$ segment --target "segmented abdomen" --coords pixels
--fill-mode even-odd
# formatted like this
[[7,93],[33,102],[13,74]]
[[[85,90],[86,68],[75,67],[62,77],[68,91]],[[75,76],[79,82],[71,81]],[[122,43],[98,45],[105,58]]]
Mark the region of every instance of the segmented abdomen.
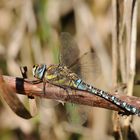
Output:
[[112,95],[106,92],[96,88],[88,84],[87,84],[80,79],[78,79],[75,83],[78,89],[87,91],[92,94],[94,94],[103,98],[113,103],[129,112],[133,114],[138,114],[136,115],[140,116],[140,110],[133,106],[127,103]]

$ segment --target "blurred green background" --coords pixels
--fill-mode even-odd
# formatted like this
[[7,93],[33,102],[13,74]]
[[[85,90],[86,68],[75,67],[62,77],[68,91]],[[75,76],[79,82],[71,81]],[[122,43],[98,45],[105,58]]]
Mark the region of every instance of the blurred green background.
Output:
[[[99,88],[110,91],[112,87],[112,78],[110,75],[112,71],[111,67],[112,57],[112,39],[111,35],[113,26],[112,25],[112,0],[106,0],[52,0],[0,0],[0,68],[5,75],[16,76],[21,77],[19,66],[28,66],[29,73],[29,77],[33,79],[32,72],[32,66],[37,63],[44,63],[48,65],[54,63],[58,63],[58,48],[60,45],[59,37],[61,32],[70,32],[75,39],[79,47],[81,54],[89,50],[91,46],[95,49],[98,54],[104,61],[102,65],[103,69],[96,80],[89,75],[88,81],[91,83],[96,82],[92,85],[95,85]],[[38,115],[29,120],[25,120],[15,115],[3,100],[0,101],[0,140],[113,140],[114,138],[112,134],[113,128],[111,111],[102,109],[84,106],[79,106],[67,104],[64,105],[55,103],[47,99],[46,98],[47,104],[40,106]],[[137,41],[136,61],[137,61],[136,78],[139,79],[140,65],[139,66],[140,58],[139,39]],[[140,133],[140,122],[138,117],[134,117],[133,126],[134,130],[138,133]],[[140,30],[139,29],[140,17],[138,14],[138,23],[137,38],[139,38]],[[139,97],[139,88],[135,86],[135,95]],[[18,96],[23,102],[27,103],[27,98],[22,96]],[[122,121],[126,120],[122,117]]]

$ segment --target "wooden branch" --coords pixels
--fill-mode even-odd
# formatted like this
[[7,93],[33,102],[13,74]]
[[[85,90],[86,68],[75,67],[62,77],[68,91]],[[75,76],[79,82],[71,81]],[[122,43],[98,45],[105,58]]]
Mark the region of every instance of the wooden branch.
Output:
[[[64,89],[57,86],[52,85],[48,83],[46,83],[46,92],[44,95],[42,88],[43,90],[43,85],[42,83],[38,84],[32,84],[25,82],[26,81],[22,78],[7,76],[3,76],[3,78],[6,84],[15,91],[15,93],[21,94],[29,96],[38,96],[42,98],[54,99],[57,100],[74,103],[79,104],[81,104],[91,106],[104,108],[113,110],[121,112],[125,112],[122,109],[108,101],[97,96],[84,91],[81,91],[72,89],[68,89],[69,91],[69,93],[65,90]],[[138,108],[140,108],[140,99],[136,97],[132,96],[127,96],[119,94],[111,94],[122,100]]]
[[[3,78],[6,84],[15,91],[15,93],[21,94],[29,96],[37,96],[43,98],[53,99],[62,101],[69,102],[73,103],[86,105],[91,106],[104,108],[122,112],[124,112],[122,109],[108,101],[97,96],[84,91],[75,90],[71,89],[67,89],[69,90],[69,95],[67,91],[62,88],[46,83],[46,92],[44,95],[42,88],[43,90],[43,83],[37,84],[32,84],[25,82],[26,81],[22,78],[7,76],[3,76]],[[113,94],[113,95],[122,100],[138,108],[140,108],[140,99],[136,97],[132,96],[127,96],[119,94]]]

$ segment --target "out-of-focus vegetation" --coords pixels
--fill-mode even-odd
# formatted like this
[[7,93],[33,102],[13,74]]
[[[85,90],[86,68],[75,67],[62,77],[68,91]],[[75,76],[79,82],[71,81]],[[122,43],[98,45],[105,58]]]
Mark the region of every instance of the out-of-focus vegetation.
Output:
[[[89,76],[87,79],[90,83],[95,83],[98,87],[107,91],[110,91],[112,87],[111,65],[112,59],[112,22],[113,18],[112,9],[112,1],[108,0],[54,0],[21,0],[1,0],[0,3],[0,68],[3,74],[14,76],[21,76],[19,67],[25,65],[29,68],[29,77],[32,78],[32,66],[36,63],[46,63],[47,65],[59,62],[58,58],[59,54],[58,48],[60,45],[59,36],[61,32],[70,32],[78,43],[81,54],[87,51],[92,47],[104,61],[102,65],[103,69],[102,74],[97,72],[100,76],[96,81]],[[47,105],[41,105],[38,111],[40,112],[33,119],[27,120],[20,118],[13,113],[2,99],[0,105],[0,140],[51,140],[90,140],[92,139],[97,140],[113,140],[114,138],[112,134],[113,130],[111,119],[112,119],[111,112],[107,110],[83,106],[75,107],[75,105],[69,107],[69,103],[63,106],[62,104],[56,105],[52,101],[45,99],[47,101]],[[136,59],[137,63],[136,79],[139,79],[140,66],[139,63],[140,59],[139,38],[139,25],[140,20],[138,14],[137,41]],[[134,117],[133,126],[134,130],[140,133],[139,117]],[[28,105],[28,97],[19,96],[24,103]],[[139,96],[139,89],[137,86],[134,90],[136,95]],[[122,117],[122,121],[126,120]],[[68,52],[71,54],[74,52]]]

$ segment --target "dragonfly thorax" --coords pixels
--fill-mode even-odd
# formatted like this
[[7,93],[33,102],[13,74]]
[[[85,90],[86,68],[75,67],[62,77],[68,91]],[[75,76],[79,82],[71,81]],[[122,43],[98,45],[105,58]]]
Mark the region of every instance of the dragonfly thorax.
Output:
[[69,69],[64,65],[59,64],[57,65],[52,65],[48,66],[44,75],[44,81],[49,81],[47,82],[54,84],[54,85],[63,86],[61,87],[68,86],[66,87],[70,86],[74,87],[75,83],[73,82],[76,81],[78,78],[79,80],[78,76]]

